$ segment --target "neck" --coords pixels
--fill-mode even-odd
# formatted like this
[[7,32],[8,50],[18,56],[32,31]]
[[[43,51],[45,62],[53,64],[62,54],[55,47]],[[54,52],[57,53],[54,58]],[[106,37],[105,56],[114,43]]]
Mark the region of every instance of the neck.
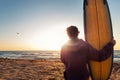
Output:
[[78,37],[71,37],[70,40],[76,40],[74,41],[78,40]]

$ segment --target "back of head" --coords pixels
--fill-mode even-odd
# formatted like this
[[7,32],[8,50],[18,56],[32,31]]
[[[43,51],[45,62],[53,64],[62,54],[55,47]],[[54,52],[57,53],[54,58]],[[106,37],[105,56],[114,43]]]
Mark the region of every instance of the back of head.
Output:
[[67,33],[70,38],[76,38],[78,36],[79,32],[77,27],[75,26],[71,26],[67,28]]

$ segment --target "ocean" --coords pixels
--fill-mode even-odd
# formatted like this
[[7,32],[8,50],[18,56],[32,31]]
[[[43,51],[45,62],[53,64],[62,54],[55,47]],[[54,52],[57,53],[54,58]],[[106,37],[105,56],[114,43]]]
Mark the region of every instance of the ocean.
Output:
[[51,51],[48,50],[44,51],[0,51],[0,57],[4,58],[15,59],[34,59],[32,60],[37,59],[41,59],[52,60],[56,60],[60,59],[60,51]]
[[[60,51],[50,51],[46,50],[48,51],[0,51],[0,57],[3,58],[16,59],[34,59],[32,60],[36,59],[40,59],[51,60],[59,60],[60,58]],[[115,50],[114,53],[114,62],[120,62],[120,50]]]

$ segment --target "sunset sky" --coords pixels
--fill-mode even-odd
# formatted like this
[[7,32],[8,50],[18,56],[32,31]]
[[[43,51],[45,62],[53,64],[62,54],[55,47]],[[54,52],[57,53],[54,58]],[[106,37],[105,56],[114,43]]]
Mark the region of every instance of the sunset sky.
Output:
[[[83,0],[0,0],[0,50],[60,50],[60,48],[64,42],[65,43],[68,39],[68,38],[66,34],[66,27],[73,25],[77,26],[79,28],[80,32],[79,38],[80,38],[84,39],[83,18]],[[115,47],[115,49],[119,49],[120,51],[120,21],[120,9],[119,11],[120,5],[120,0],[108,0],[109,5],[112,19],[113,29],[114,39],[115,39],[117,43]]]

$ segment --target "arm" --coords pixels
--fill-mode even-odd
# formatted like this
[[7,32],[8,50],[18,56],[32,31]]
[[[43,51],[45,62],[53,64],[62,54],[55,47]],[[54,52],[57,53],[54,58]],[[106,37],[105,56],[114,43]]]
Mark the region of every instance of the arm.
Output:
[[100,61],[99,56],[99,51],[98,50],[94,48],[88,43],[87,45],[88,47],[88,58],[89,60]]
[[64,48],[64,47],[61,48],[60,57],[61,60],[65,65],[66,61],[66,55],[67,57],[66,52]]
[[113,52],[113,47],[115,43],[115,40],[113,40],[107,44],[103,49],[99,51],[94,48],[90,45],[89,46],[89,59],[97,61],[102,61],[108,58],[109,56],[110,58],[110,56]]
[[113,40],[109,43],[101,50],[99,52],[100,61],[102,61],[110,57],[113,53],[113,47],[115,44],[116,43],[115,40]]

